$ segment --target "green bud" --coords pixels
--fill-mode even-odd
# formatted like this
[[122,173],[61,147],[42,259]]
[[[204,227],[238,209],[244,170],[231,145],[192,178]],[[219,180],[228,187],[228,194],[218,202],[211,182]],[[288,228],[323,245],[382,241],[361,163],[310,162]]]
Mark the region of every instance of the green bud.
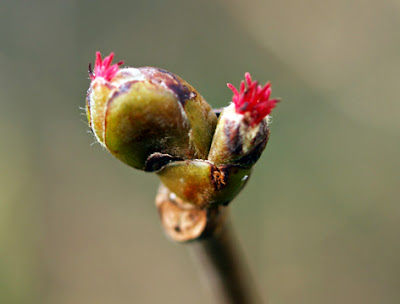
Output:
[[195,89],[179,77],[166,71],[150,67],[117,69],[120,63],[110,66],[113,54],[103,60],[96,58],[95,71],[90,73],[92,80],[87,96],[87,112],[89,124],[98,140],[111,154],[132,167],[148,171],[157,171],[170,161],[206,158],[208,154],[217,119],[211,108]]

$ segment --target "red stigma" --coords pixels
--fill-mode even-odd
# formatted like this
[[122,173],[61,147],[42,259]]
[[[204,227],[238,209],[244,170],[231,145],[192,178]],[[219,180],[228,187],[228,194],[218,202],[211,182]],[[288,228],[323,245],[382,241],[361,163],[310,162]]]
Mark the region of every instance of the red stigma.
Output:
[[245,77],[247,85],[247,89],[246,86],[245,81],[241,80],[240,93],[232,84],[228,83],[227,85],[232,91],[234,95],[233,96],[232,100],[235,105],[235,109],[237,113],[243,114],[249,113],[251,127],[259,123],[269,114],[279,101],[278,99],[270,99],[271,90],[270,83],[268,83],[263,87],[259,85],[257,81],[252,81],[250,74],[246,72]]
[[111,63],[114,57],[114,53],[112,51],[109,56],[105,57],[102,61],[101,54],[101,53],[97,51],[96,54],[96,58],[94,67],[94,71],[91,70],[91,64],[89,64],[89,75],[91,79],[92,80],[97,79],[95,78],[101,77],[105,79],[107,81],[111,81],[111,79],[115,76],[118,71],[120,65],[121,65],[125,62],[121,61],[115,64],[111,65]]

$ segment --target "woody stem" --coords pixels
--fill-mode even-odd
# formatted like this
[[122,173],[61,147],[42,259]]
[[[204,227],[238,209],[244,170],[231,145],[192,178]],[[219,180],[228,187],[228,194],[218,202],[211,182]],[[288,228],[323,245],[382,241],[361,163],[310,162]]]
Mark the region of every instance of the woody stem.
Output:
[[237,304],[254,304],[262,302],[256,291],[255,285],[250,278],[249,272],[240,254],[236,243],[232,235],[231,227],[225,224],[221,231],[203,240],[195,241],[190,244],[193,254],[198,261],[199,270],[201,271],[204,279],[212,290],[217,299],[216,303]]

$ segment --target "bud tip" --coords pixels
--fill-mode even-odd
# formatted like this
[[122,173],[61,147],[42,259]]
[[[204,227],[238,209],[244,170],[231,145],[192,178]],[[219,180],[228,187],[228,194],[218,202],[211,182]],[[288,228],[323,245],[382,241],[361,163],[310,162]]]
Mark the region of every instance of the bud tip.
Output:
[[115,64],[111,65],[111,63],[114,57],[114,53],[112,51],[109,56],[105,57],[103,61],[101,55],[101,54],[98,50],[96,53],[96,58],[94,67],[94,71],[92,71],[91,67],[91,63],[89,63],[89,77],[90,77],[92,81],[99,77],[103,78],[107,81],[111,81],[111,79],[115,76],[118,71],[120,65],[121,65],[125,62],[121,61]]
[[234,95],[233,96],[232,101],[235,105],[235,109],[237,113],[249,116],[250,120],[250,124],[253,126],[259,123],[269,114],[279,101],[278,99],[269,99],[271,92],[271,87],[269,82],[263,87],[259,85],[257,81],[253,81],[249,73],[245,73],[245,82],[243,79],[240,86],[240,91],[237,90],[232,84],[228,83],[227,85],[232,91]]

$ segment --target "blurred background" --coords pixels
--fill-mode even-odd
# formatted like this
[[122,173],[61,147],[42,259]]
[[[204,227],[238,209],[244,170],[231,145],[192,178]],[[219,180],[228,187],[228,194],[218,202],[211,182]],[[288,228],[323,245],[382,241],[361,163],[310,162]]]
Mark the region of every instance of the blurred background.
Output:
[[117,58],[132,66],[157,66],[174,72],[196,87],[213,107],[225,106],[232,96],[226,82],[238,85],[247,70],[260,82],[272,81],[273,97],[281,97],[282,101],[274,112],[270,141],[246,188],[231,205],[232,220],[244,253],[264,298],[278,304],[349,303],[400,303],[400,297],[400,161],[399,77],[400,63],[400,0],[364,1],[317,1],[207,0],[201,1],[167,0],[125,1],[3,0],[0,5],[0,173],[0,302],[5,304],[34,303],[46,304],[171,303],[209,303],[212,299],[203,289],[186,246],[170,243],[163,234],[154,203],[158,180],[156,176],[133,170],[110,156],[93,140],[82,112],[88,81],[87,66],[98,50],[105,55],[114,50]]

